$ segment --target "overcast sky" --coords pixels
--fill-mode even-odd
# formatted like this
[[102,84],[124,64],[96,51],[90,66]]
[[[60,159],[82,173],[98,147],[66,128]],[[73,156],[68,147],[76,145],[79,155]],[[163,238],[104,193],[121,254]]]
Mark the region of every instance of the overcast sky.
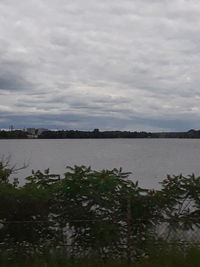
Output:
[[0,128],[7,128],[13,124],[15,128],[34,127],[46,127],[50,129],[69,129],[92,130],[96,128],[103,130],[113,130],[178,131],[200,128],[200,0],[63,0],[0,0]]

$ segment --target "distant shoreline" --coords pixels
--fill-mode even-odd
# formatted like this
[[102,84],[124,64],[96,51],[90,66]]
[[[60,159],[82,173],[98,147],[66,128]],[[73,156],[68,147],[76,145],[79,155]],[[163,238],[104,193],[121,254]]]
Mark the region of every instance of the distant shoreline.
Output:
[[140,131],[141,132],[133,131],[135,132],[127,131],[100,131],[99,129],[95,129],[92,131],[65,130],[53,131],[44,129],[46,130],[39,133],[38,129],[32,128],[31,127],[31,131],[25,130],[12,130],[8,131],[4,130],[0,130],[0,140],[7,139],[32,139],[30,140],[37,139],[162,139],[200,139],[200,130],[190,130],[186,132],[158,132],[156,133]]

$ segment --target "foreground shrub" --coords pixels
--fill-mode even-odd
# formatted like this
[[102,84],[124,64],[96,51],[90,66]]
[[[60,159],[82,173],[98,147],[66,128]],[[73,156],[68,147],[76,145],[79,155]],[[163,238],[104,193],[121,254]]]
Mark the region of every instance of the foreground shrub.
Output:
[[[0,249],[2,253],[7,253],[12,258],[19,254],[24,256],[43,255],[47,252],[61,251],[66,255],[76,259],[87,258],[97,258],[103,261],[114,260],[120,262],[129,262],[144,259],[155,254],[154,247],[161,253],[160,249],[171,243],[181,244],[181,241],[192,242],[190,234],[200,228],[200,178],[193,175],[188,177],[178,176],[169,176],[163,181],[161,190],[150,190],[139,187],[138,183],[129,179],[130,173],[125,173],[120,169],[94,171],[89,167],[81,166],[67,167],[67,171],[63,176],[51,174],[49,170],[32,172],[30,176],[26,178],[26,184],[20,187],[16,178],[12,184],[9,178],[13,171],[0,162]],[[188,234],[183,236],[183,232]]]

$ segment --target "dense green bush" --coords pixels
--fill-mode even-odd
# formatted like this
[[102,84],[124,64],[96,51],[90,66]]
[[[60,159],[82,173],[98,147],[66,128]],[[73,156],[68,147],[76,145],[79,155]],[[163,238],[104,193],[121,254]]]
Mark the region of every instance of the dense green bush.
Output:
[[[43,255],[46,251],[50,252],[58,249],[71,257],[97,257],[105,261],[107,259],[130,260],[150,256],[156,246],[162,247],[171,242],[178,242],[183,239],[180,231],[187,231],[187,241],[189,241],[191,231],[197,231],[200,225],[200,177],[190,176],[186,177],[180,176],[168,176],[162,183],[161,189],[156,191],[142,188],[137,183],[129,179],[130,173],[125,173],[120,169],[94,171],[89,167],[81,166],[67,167],[67,171],[63,176],[51,174],[49,170],[33,172],[26,180],[25,185],[19,186],[16,178],[12,183],[9,179],[13,170],[1,161],[0,166],[0,251],[12,256],[20,253],[29,256],[36,252]],[[159,231],[162,226],[164,230],[164,234]]]

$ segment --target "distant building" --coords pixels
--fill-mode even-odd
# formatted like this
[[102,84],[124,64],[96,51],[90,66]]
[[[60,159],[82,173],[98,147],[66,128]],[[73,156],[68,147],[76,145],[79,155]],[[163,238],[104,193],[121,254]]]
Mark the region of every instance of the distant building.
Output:
[[28,132],[28,134],[33,135],[37,134],[36,133],[36,128],[26,128],[26,132]]
[[37,135],[39,135],[46,131],[48,131],[48,129],[44,128],[38,128],[37,131]]
[[9,128],[10,131],[13,131],[14,130],[14,126],[12,125],[10,125]]
[[43,133],[44,131],[48,131],[48,129],[44,128],[27,128],[24,130],[28,133],[28,137],[31,138],[37,138],[38,136],[39,135]]

